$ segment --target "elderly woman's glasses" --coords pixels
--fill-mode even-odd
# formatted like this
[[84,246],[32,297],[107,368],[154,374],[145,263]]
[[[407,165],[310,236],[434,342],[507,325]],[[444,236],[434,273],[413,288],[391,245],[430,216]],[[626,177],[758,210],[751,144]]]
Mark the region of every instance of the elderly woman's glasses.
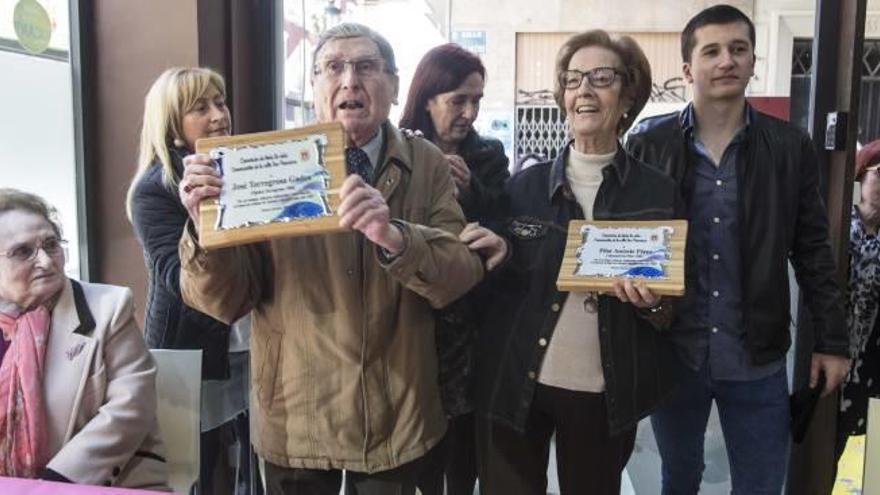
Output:
[[566,89],[578,89],[585,77],[589,83],[593,88],[603,88],[611,86],[619,76],[623,76],[624,73],[612,67],[599,67],[585,72],[574,69],[565,70],[561,72],[559,77],[561,85]]
[[18,262],[28,262],[35,259],[39,250],[43,250],[48,256],[54,256],[64,251],[67,241],[56,237],[50,237],[33,244],[22,244],[14,247],[5,253],[0,253],[0,255],[7,257]]
[[364,59],[352,60],[333,59],[324,61],[315,68],[315,74],[320,74],[330,78],[338,78],[342,76],[345,71],[346,67],[350,65],[357,76],[363,78],[371,78],[376,76],[382,71],[382,61],[378,58],[362,58]]

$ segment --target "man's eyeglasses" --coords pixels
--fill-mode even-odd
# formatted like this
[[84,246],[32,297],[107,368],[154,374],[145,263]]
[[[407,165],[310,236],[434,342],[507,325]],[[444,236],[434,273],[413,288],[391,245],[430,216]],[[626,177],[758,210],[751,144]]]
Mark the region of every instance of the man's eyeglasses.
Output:
[[600,67],[584,72],[575,69],[565,70],[560,73],[559,80],[564,89],[578,89],[585,77],[589,83],[593,88],[603,88],[611,86],[617,78],[625,76],[623,72],[611,67]]
[[64,251],[68,241],[55,237],[50,237],[33,244],[24,244],[16,246],[4,253],[0,253],[3,256],[18,262],[28,262],[35,259],[39,250],[43,250],[48,256],[54,256]]
[[315,75],[320,74],[330,78],[338,78],[342,76],[345,71],[346,66],[350,65],[357,76],[363,78],[371,78],[376,76],[383,70],[383,64],[381,59],[377,58],[364,58],[356,60],[346,60],[338,59],[326,60],[315,66]]

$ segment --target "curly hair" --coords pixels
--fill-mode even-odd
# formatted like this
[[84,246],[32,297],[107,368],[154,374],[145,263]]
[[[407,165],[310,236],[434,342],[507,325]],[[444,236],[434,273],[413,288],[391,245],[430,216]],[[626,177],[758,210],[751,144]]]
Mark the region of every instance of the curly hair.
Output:
[[555,83],[554,98],[561,111],[563,119],[565,117],[564,98],[565,89],[561,81],[562,72],[568,69],[569,63],[577,51],[583,48],[594,46],[606,49],[617,55],[621,62],[625,74],[621,96],[631,101],[632,105],[627,113],[623,116],[618,124],[618,133],[623,134],[632,124],[639,113],[644,107],[650,97],[652,88],[651,69],[647,58],[641,48],[635,40],[628,36],[612,36],[604,30],[596,29],[575,34],[564,43],[557,54],[555,69],[557,75]]

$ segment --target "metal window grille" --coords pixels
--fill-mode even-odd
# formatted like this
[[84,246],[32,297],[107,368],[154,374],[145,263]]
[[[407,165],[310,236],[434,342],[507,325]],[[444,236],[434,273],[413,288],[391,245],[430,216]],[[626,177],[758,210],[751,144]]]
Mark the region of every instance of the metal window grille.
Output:
[[[527,156],[539,155],[545,159],[554,159],[560,149],[570,137],[560,111],[556,105],[551,90],[524,91],[519,89],[516,108],[515,143],[514,157],[517,164]],[[682,78],[676,77],[667,80],[660,84],[654,82],[649,102],[686,102],[686,88]]]
[[[858,138],[861,143],[865,144],[874,140],[880,138],[880,40],[865,40],[863,46],[861,80],[861,92],[859,114],[859,129]],[[810,81],[812,74],[812,39],[795,39],[793,47],[791,90],[791,121],[806,129],[809,116],[809,103]]]
[[568,138],[568,132],[559,108],[554,105],[517,105],[516,110],[515,143],[515,160],[517,161],[531,154],[540,155],[547,159],[554,159]]

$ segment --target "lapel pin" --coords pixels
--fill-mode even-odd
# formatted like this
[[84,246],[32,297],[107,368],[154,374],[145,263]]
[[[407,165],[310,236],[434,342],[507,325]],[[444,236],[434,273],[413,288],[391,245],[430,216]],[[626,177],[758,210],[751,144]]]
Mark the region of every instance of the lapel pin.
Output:
[[67,358],[70,362],[81,353],[84,348],[85,344],[84,342],[79,342],[81,343],[76,344],[65,352]]

